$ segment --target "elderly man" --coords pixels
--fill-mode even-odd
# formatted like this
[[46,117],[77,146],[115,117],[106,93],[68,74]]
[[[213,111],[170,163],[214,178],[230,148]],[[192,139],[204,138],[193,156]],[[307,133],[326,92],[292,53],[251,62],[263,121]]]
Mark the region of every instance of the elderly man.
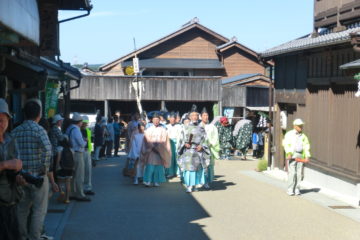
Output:
[[220,158],[219,154],[220,148],[219,140],[218,131],[216,126],[212,124],[209,124],[209,115],[206,108],[204,107],[201,113],[201,118],[202,120],[200,124],[205,130],[206,134],[206,141],[210,150],[211,155],[210,158],[210,163],[207,169],[205,176],[205,182],[204,187],[209,190],[211,182],[214,180],[214,170],[215,160]]
[[83,201],[91,201],[91,198],[86,197],[83,189],[84,177],[85,168],[84,161],[84,157],[85,147],[87,144],[82,135],[80,128],[82,125],[83,118],[79,113],[75,112],[72,117],[72,123],[65,132],[69,137],[71,147],[74,153],[73,155],[74,161],[74,176],[72,180],[72,185],[71,183],[72,190],[70,200]]
[[160,126],[160,118],[158,114],[154,114],[152,119],[153,125],[145,130],[144,138],[141,151],[142,157],[143,162],[145,167],[143,181],[146,187],[150,187],[153,183],[156,187],[160,186],[159,184],[166,181],[165,175],[165,171],[164,167],[167,168],[170,166],[170,162],[171,154],[169,138],[166,129]]
[[287,132],[284,137],[283,144],[284,149],[286,154],[286,158],[288,162],[288,185],[287,194],[291,196],[294,195],[300,195],[300,188],[299,184],[301,180],[303,164],[309,162],[309,158],[311,157],[310,152],[310,144],[308,139],[306,135],[302,131],[304,123],[301,119],[296,119],[293,123],[294,129]]
[[8,110],[8,105],[4,99],[0,99],[0,239],[4,239],[15,240],[19,239],[18,223],[17,216],[17,203],[20,201],[21,197],[20,191],[17,190],[21,187],[16,183],[15,173],[22,169],[22,162],[19,158],[19,154],[16,142],[7,132],[9,121],[11,117]]
[[26,102],[23,110],[26,120],[20,125],[12,131],[12,135],[16,140],[19,147],[20,157],[23,163],[23,170],[34,176],[43,178],[44,180],[42,185],[36,186],[32,184],[28,184],[23,187],[24,195],[18,205],[18,217],[19,223],[20,239],[39,240],[47,210],[49,187],[49,181],[47,176],[51,162],[52,148],[48,135],[45,130],[37,123],[40,121],[42,113],[42,104],[39,99],[31,99]]
[[178,162],[180,169],[182,173],[182,177],[183,181],[186,186],[186,192],[197,191],[197,185],[205,185],[205,172],[210,163],[210,154],[206,139],[206,134],[205,130],[198,122],[199,118],[199,114],[195,105],[193,105],[190,114],[190,123],[186,126],[184,126],[184,130],[180,139],[179,146],[179,157]]

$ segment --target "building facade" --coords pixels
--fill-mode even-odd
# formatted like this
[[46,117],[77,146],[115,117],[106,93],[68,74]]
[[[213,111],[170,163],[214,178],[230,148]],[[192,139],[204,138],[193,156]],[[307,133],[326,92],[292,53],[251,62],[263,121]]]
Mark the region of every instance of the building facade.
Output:
[[[331,189],[349,198],[351,202],[357,205],[360,199],[360,120],[360,100],[354,96],[357,90],[357,81],[339,66],[360,58],[359,52],[354,51],[351,41],[351,34],[358,32],[360,28],[357,22],[360,16],[358,14],[347,21],[320,25],[324,27],[306,36],[267,50],[260,55],[267,60],[272,59],[275,64],[275,91],[274,138],[275,154],[273,166],[285,170],[286,162],[282,145],[282,140],[285,132],[293,127],[291,122],[296,118],[302,118],[306,122],[304,131],[310,137],[312,157],[311,162],[307,166],[307,179],[320,186]],[[315,11],[314,24],[315,28],[320,27],[318,17],[322,12],[333,11],[334,6],[340,17],[343,8],[350,6],[345,1],[315,1]],[[352,1],[352,5],[360,1]]]
[[[264,76],[266,66],[260,59],[257,53],[239,43],[236,38],[229,39],[200,24],[197,18],[182,26],[179,30],[168,35],[141,48],[100,67],[98,72],[86,71],[80,88],[72,93],[73,107],[77,108],[80,103],[83,107],[86,101],[91,100],[88,105],[104,106],[106,115],[119,109],[126,113],[136,110],[134,90],[131,86],[135,79],[132,68],[135,55],[139,60],[141,74],[137,78],[141,83],[142,103],[146,111],[158,110],[165,107],[169,110],[179,110],[183,113],[189,110],[192,103],[197,103],[199,108],[205,107],[209,110],[227,107],[240,108],[245,109],[247,105],[244,99],[238,100],[222,93],[228,89],[223,84],[230,78],[240,78],[247,74],[257,74]],[[257,78],[257,84],[263,88],[268,86],[268,81],[263,78]],[[241,87],[251,84],[255,86],[254,82],[243,82]],[[238,95],[244,96],[239,86]],[[268,104],[264,101],[263,106]]]

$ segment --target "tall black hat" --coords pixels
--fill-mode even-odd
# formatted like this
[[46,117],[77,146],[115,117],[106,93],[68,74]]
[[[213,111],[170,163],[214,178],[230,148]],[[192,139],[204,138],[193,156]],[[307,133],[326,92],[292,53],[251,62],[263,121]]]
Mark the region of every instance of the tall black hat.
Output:
[[155,112],[152,116],[152,118],[160,118],[160,114],[157,112]]
[[176,117],[177,115],[176,114],[173,110],[171,113],[170,111],[169,117],[177,118]]
[[198,113],[197,107],[194,103],[191,108],[190,113],[194,112]]
[[201,110],[201,114],[206,113],[208,113],[207,109],[205,108],[207,107],[203,107],[202,112]]

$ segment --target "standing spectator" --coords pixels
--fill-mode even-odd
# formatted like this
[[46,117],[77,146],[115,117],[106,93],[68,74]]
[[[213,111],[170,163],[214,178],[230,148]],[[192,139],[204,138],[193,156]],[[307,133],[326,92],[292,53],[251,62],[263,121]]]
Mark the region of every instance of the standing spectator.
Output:
[[109,134],[107,130],[107,119],[106,117],[102,117],[101,120],[100,127],[102,128],[103,134],[103,143],[102,147],[100,151],[100,156],[99,154],[100,159],[105,160],[106,158],[105,156],[106,152],[105,154],[106,148],[106,140]]
[[113,127],[114,131],[114,157],[117,157],[120,145],[121,126],[119,120],[119,118],[116,114],[114,117]]
[[295,119],[293,123],[294,129],[287,132],[284,137],[283,144],[284,149],[286,154],[286,158],[288,162],[288,185],[287,194],[291,196],[295,194],[296,195],[300,195],[300,188],[299,184],[301,180],[303,164],[308,162],[311,156],[310,151],[310,144],[308,139],[306,135],[302,131],[304,123],[301,119]]
[[99,159],[100,155],[100,151],[104,143],[104,130],[101,126],[101,119],[102,119],[100,115],[98,115],[96,119],[96,123],[94,131],[94,141],[95,153],[95,157],[94,157],[96,161],[97,161],[101,160]]
[[39,187],[29,184],[23,187],[24,195],[18,206],[18,217],[19,223],[20,239],[27,239],[36,240],[40,239],[42,229],[47,210],[49,189],[49,181],[47,175],[51,161],[51,143],[45,130],[37,123],[40,122],[42,105],[39,99],[31,99],[26,102],[23,110],[26,120],[19,126],[13,130],[12,135],[16,140],[18,144],[21,158],[23,162],[23,170],[24,170],[34,176],[41,177],[44,179],[43,184]]
[[69,137],[70,144],[73,151],[74,167],[74,176],[71,183],[72,190],[70,200],[83,201],[91,201],[91,199],[85,196],[83,189],[85,167],[84,166],[84,155],[85,147],[87,143],[83,138],[80,129],[83,120],[79,113],[75,112],[72,118],[72,123],[65,132]]
[[114,144],[115,137],[113,124],[113,120],[110,116],[109,118],[106,127],[107,135],[105,139],[106,149],[106,156],[107,158],[111,158],[112,156],[112,152]]
[[258,157],[258,147],[259,139],[258,132],[259,131],[255,130],[252,135],[252,145],[253,153],[253,157],[256,158]]
[[84,175],[84,193],[87,195],[93,195],[96,193],[92,191],[92,163],[91,154],[92,150],[91,137],[91,131],[88,127],[89,119],[86,115],[84,116],[83,117],[83,122],[81,127],[81,131],[83,138],[87,143],[85,146],[84,153],[84,168],[85,166]]
[[[10,116],[7,103],[4,99],[0,99],[0,239],[15,240],[19,239],[17,212],[17,205],[20,200],[21,195],[19,190],[20,186],[17,182],[14,174],[22,169],[22,162],[19,158],[19,153],[15,139],[10,136],[7,132],[9,124]],[[23,177],[19,176],[17,177],[21,178]],[[22,178],[21,181],[25,181]]]
[[258,140],[259,138],[258,145],[258,149],[257,156],[258,158],[262,158],[263,157],[264,147],[264,133],[265,135],[264,131],[259,131],[258,134]]

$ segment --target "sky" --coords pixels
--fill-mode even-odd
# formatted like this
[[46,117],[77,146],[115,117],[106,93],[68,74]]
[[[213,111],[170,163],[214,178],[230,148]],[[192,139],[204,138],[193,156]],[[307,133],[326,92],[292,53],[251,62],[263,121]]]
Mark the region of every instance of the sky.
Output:
[[[62,60],[74,64],[82,64],[86,62],[90,64],[103,64],[108,63],[133,51],[135,38],[138,49],[180,29],[182,25],[197,17],[202,25],[230,39],[234,36],[238,38],[238,42],[255,51],[260,52],[305,35],[313,31],[313,0],[224,0],[220,1],[212,0],[141,0],[133,1],[111,0],[91,0],[93,8],[89,16],[60,24],[60,48]],[[59,20],[83,14],[83,11],[60,11]]]

